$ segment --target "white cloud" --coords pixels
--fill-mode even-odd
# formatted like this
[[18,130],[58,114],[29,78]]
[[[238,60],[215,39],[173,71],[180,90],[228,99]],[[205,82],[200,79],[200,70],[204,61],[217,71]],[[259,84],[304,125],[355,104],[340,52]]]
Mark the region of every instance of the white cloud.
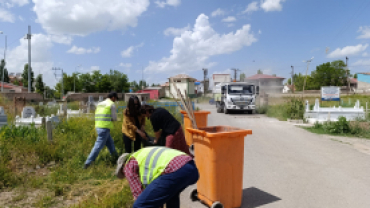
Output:
[[342,58],[346,56],[355,55],[356,55],[364,51],[365,51],[368,46],[368,44],[362,45],[363,44],[359,44],[355,46],[347,46],[343,48],[342,49],[338,48],[326,56],[329,58]]
[[182,34],[184,32],[190,29],[190,25],[187,26],[183,28],[177,28],[171,27],[167,28],[164,32],[164,35],[168,36],[172,35],[174,36],[178,36]]
[[219,16],[223,16],[225,13],[225,11],[219,8],[218,9],[212,12],[211,15],[213,17]]
[[90,71],[93,72],[91,71],[96,71],[100,70],[100,67],[98,66],[91,66]]
[[361,27],[363,26],[361,26],[358,31],[359,32],[363,33],[361,35],[356,38],[360,39],[369,39],[370,37],[370,27],[368,26]]
[[78,47],[74,45],[71,49],[67,51],[67,53],[78,54],[78,55],[85,54],[89,54],[91,53],[96,54],[100,52],[100,47],[94,47],[87,49],[82,47]]
[[130,63],[120,63],[119,66],[122,67],[129,68],[133,65]]
[[187,72],[201,69],[205,67],[213,67],[216,63],[208,62],[210,57],[223,54],[228,54],[240,50],[245,46],[249,46],[258,40],[251,33],[250,25],[245,25],[234,33],[233,32],[226,34],[218,34],[210,25],[208,16],[201,14],[197,18],[193,28],[189,31],[185,31],[179,36],[174,38],[174,39],[170,57],[165,57],[156,62],[150,61],[149,65],[145,69],[145,71],[154,73],[159,72],[170,72],[171,74],[181,72]]
[[260,30],[259,29],[258,34],[262,34],[262,31]]
[[[54,86],[57,81],[54,76],[52,69],[53,65],[51,54],[51,50],[53,43],[50,37],[46,35],[42,34],[33,34],[31,41],[32,47],[32,53],[31,66],[33,70],[36,77],[39,73],[43,75],[43,81],[49,86]],[[7,67],[9,72],[18,73],[22,73],[25,65],[28,61],[28,41],[22,38],[19,41],[19,45],[13,49],[9,50],[7,57]]]
[[235,22],[236,20],[237,19],[233,16],[229,16],[226,18],[222,19],[222,22]]
[[18,16],[19,20],[23,22],[24,20],[24,18],[20,15]]
[[158,7],[164,8],[166,5],[171,6],[177,7],[178,6],[181,4],[181,0],[168,0],[164,1],[155,1],[155,3],[156,3]]
[[113,0],[109,1],[93,0],[85,1],[87,0],[66,0],[62,1],[48,0],[49,1],[41,0],[33,0],[34,5],[33,10],[37,16],[37,20],[48,33],[53,34],[58,34],[79,35],[83,36],[97,31],[106,30],[122,30],[128,27],[136,27],[138,22],[137,18],[144,12],[146,11],[150,3],[149,0],[137,0],[133,1],[123,0]]
[[257,1],[253,1],[255,2],[250,2],[252,3],[248,4],[247,8],[241,13],[247,13],[251,14],[251,13],[259,10],[258,2]]
[[361,55],[364,57],[368,57],[370,55],[366,52],[365,52]]
[[13,23],[15,20],[15,18],[13,14],[6,10],[2,8],[0,8],[0,21],[5,22],[9,22]]
[[29,0],[7,0],[3,1],[5,0],[0,0],[0,4],[4,4],[9,8],[16,6],[14,5],[20,6],[20,7],[25,5],[29,3]]
[[131,46],[127,48],[128,49],[122,51],[121,54],[121,55],[123,58],[127,58],[131,57],[133,52],[144,45],[144,43],[142,43],[136,46]]
[[354,66],[363,66],[363,68],[370,68],[370,59],[361,59],[357,61],[354,63],[350,65]]
[[54,35],[50,34],[49,36],[50,36],[52,41],[56,43],[68,45],[70,45],[73,39],[72,38],[70,35]]
[[261,7],[265,12],[276,11],[281,11],[282,9],[282,3],[286,1],[284,0],[261,0]]
[[233,27],[235,25],[232,23],[228,24],[227,23],[227,27]]

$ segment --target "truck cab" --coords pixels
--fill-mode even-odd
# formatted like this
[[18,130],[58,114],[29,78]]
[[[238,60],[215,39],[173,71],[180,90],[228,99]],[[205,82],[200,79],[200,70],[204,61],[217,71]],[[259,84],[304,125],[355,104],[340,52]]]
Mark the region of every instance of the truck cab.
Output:
[[247,83],[243,82],[232,82],[228,83],[221,83],[217,86],[215,86],[214,92],[213,92],[217,110],[218,113],[223,113],[227,114],[231,111],[241,111],[246,112],[250,114],[255,113],[256,105],[255,106],[256,101],[256,97],[259,93],[259,87],[252,84]]

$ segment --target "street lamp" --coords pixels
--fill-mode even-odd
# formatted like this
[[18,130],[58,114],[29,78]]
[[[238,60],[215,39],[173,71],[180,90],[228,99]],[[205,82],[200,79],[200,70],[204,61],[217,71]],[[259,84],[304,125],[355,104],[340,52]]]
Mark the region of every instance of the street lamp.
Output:
[[[74,78],[74,93],[76,93],[75,88],[75,75]],[[81,65],[79,65],[75,67],[75,71],[77,71],[77,67],[81,67]],[[77,75],[77,74],[76,73],[76,75]]]
[[305,76],[303,88],[302,93],[302,99],[304,95],[305,84],[306,85],[307,74],[309,67],[310,64],[314,58],[313,56],[310,60],[304,61],[302,61],[307,63],[306,76]]
[[6,56],[7,42],[7,35],[2,32],[4,31],[0,31],[0,34],[4,34],[5,36],[5,42],[4,57],[4,67],[2,71],[2,79],[1,92],[4,92],[3,85],[4,87],[4,77],[5,75],[4,74],[6,61],[5,63]]

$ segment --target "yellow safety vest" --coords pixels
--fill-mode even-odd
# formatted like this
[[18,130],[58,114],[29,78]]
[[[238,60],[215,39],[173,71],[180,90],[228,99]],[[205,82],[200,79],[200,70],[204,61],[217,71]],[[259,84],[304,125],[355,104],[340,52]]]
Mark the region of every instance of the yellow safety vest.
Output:
[[99,103],[95,112],[95,128],[100,128],[113,129],[114,125],[113,126],[111,111],[111,106],[115,103],[109,99],[107,99],[104,101]]
[[127,162],[128,162],[133,156],[138,163],[139,167],[139,171],[141,182],[145,188],[148,185],[162,174],[169,163],[176,157],[182,155],[187,155],[182,152],[177,150],[164,147],[149,147],[147,148],[143,148],[136,152],[131,155]]

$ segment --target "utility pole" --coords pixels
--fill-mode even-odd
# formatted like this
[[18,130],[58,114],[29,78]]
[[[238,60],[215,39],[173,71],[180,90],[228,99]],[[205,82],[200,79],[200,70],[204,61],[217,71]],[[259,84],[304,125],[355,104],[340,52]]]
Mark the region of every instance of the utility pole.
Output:
[[57,76],[58,78],[57,73],[57,71],[61,71],[61,89],[62,87],[61,92],[61,100],[63,100],[64,90],[64,84],[63,73],[63,69],[61,68],[54,68],[56,67],[52,68],[53,71],[54,69],[55,78],[58,79]]
[[291,81],[292,91],[294,94],[294,66],[291,66],[292,70],[291,74],[292,76],[291,77]]
[[28,39],[28,92],[31,93],[31,35],[32,37],[31,32],[31,26],[28,26],[28,33],[25,39]]
[[204,90],[203,94],[205,97],[206,89],[206,81],[208,73],[208,69],[204,68],[202,69],[204,74],[203,88],[203,92]]
[[346,69],[347,83],[347,96],[349,93],[350,85],[350,81],[348,73],[349,69],[348,68],[348,59],[349,59],[346,55]]
[[304,61],[302,61],[307,63],[306,76],[305,76],[303,88],[302,93],[302,99],[304,95],[304,91],[306,83],[307,75],[310,63],[311,63],[314,58],[313,56],[310,60]]
[[236,82],[237,75],[237,71],[241,71],[238,69],[236,69],[234,68],[230,70],[234,71],[234,82]]
[[[4,87],[4,80],[5,72],[4,74],[5,70],[6,62],[6,58],[7,42],[7,35],[5,35],[5,42],[4,57],[4,67],[2,71],[2,79],[1,92],[4,92],[3,85]],[[2,30],[1,32],[0,30],[0,34],[3,34]]]
[[143,91],[144,88],[144,79],[143,66],[142,69],[142,80],[141,84],[142,86],[141,87]]

